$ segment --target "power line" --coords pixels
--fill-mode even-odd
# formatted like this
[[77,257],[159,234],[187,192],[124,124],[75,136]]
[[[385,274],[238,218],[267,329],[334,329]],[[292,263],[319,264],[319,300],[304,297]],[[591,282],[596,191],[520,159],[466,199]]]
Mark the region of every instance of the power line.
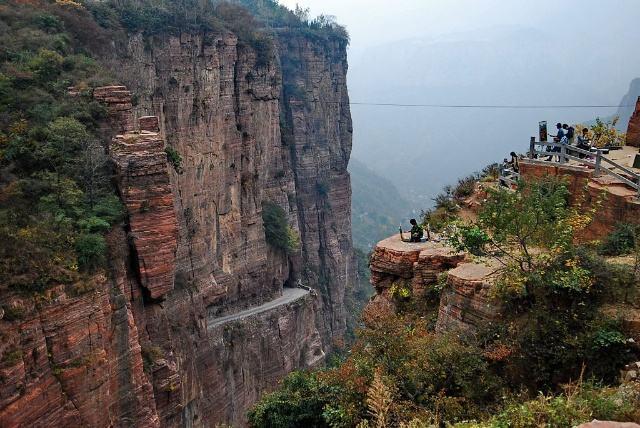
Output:
[[[635,105],[484,105],[462,104],[416,104],[394,103],[385,103],[363,102],[353,101],[348,104],[351,105],[376,106],[391,107],[409,107],[432,108],[468,109],[563,109],[586,108],[610,108],[631,107],[635,107]],[[318,101],[327,104],[347,104],[339,101]]]

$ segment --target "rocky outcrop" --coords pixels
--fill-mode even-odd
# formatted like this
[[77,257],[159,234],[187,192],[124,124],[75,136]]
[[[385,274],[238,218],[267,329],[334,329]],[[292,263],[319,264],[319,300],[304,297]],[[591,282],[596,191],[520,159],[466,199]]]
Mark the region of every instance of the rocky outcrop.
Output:
[[497,266],[488,261],[484,263],[464,263],[449,271],[447,277],[447,284],[441,295],[436,331],[440,333],[450,331],[469,333],[475,332],[480,328],[500,319],[502,310],[502,303],[492,295],[491,291]]
[[401,241],[400,235],[395,235],[378,243],[373,252],[370,260],[371,282],[377,294],[369,305],[378,306],[382,311],[394,306],[393,294],[400,288],[408,288],[413,298],[421,299],[440,279],[440,274],[446,274],[446,283],[440,294],[436,331],[441,332],[454,331],[467,333],[474,332],[480,327],[500,318],[502,309],[501,303],[492,297],[491,290],[497,266],[489,260],[482,262],[468,262],[464,253],[456,252],[441,242],[408,243]]
[[[163,298],[173,288],[176,260],[177,236],[178,232],[172,191],[169,177],[167,157],[164,140],[157,133],[144,130],[139,132],[130,132],[115,137],[108,148],[116,167],[119,191],[128,211],[131,240],[135,249],[138,272],[141,284],[153,299]],[[157,119],[153,118],[141,119],[141,125],[150,128],[157,128]]]
[[626,144],[630,146],[640,147],[640,97],[638,97],[635,105],[635,109],[629,120],[627,129],[626,134]]
[[521,160],[520,165],[520,174],[525,180],[530,177],[539,178],[546,176],[562,176],[567,180],[571,203],[581,205],[583,213],[596,208],[592,223],[584,229],[580,230],[576,235],[577,239],[584,242],[603,238],[613,231],[618,223],[640,224],[640,202],[637,198],[637,192],[609,175],[593,176],[593,170],[587,167],[573,166],[565,166],[532,160]]
[[464,254],[453,251],[450,247],[438,242],[408,243],[401,241],[400,235],[395,235],[378,243],[375,248],[370,259],[371,279],[371,284],[375,287],[377,294],[375,302],[381,304],[391,302],[390,293],[393,286],[405,286],[411,290],[411,295],[419,298],[424,296],[427,290],[437,282],[439,274],[455,267],[465,259]]
[[132,99],[131,92],[124,86],[114,85],[96,88],[93,90],[93,97],[107,107],[108,120],[105,124],[105,130],[110,133],[122,133],[134,130],[134,124],[132,112]]

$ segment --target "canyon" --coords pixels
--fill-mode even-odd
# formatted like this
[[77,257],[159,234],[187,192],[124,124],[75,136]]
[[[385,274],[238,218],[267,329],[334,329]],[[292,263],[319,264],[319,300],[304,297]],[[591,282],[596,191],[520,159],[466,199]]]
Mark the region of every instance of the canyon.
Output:
[[[109,268],[74,287],[51,287],[38,300],[15,294],[2,294],[3,311],[0,327],[2,353],[0,403],[0,426],[75,426],[204,427],[219,424],[246,425],[246,410],[291,370],[318,366],[341,341],[345,332],[344,288],[356,280],[350,221],[351,191],[347,165],[350,157],[352,127],[346,83],[346,39],[318,39],[289,29],[274,31],[267,57],[230,32],[148,36],[132,34],[124,47],[105,61],[118,79],[113,85],[93,89],[93,97],[107,108],[108,117],[100,127],[115,169],[115,180],[128,220],[107,235]],[[265,236],[262,209],[264,203],[277,204],[284,212],[292,233],[299,236],[300,246],[289,253],[270,245]]]

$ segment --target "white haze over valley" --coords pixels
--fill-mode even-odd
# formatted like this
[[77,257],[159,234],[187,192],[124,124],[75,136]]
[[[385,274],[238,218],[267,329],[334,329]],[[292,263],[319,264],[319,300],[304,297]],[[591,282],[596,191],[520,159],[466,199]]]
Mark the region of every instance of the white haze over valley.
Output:
[[312,16],[320,14],[335,15],[338,22],[346,26],[351,36],[348,80],[354,125],[353,156],[377,173],[391,180],[405,196],[411,197],[413,209],[429,208],[432,198],[442,187],[491,163],[501,161],[511,150],[526,152],[530,136],[537,135],[537,121],[548,120],[551,132],[556,122],[574,123],[615,114],[617,108],[531,109],[475,109],[377,106],[359,105],[354,102],[413,104],[529,105],[618,105],[633,79],[640,76],[640,0],[573,0],[569,1],[477,0],[280,0],[285,6],[310,8]]

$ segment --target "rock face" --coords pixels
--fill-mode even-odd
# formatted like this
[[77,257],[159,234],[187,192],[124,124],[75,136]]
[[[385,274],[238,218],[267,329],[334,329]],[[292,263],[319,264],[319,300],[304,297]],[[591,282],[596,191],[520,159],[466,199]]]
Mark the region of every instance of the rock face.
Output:
[[602,421],[594,420],[591,422],[579,425],[578,428],[640,428],[639,424],[628,422],[624,422]]
[[478,328],[491,322],[500,319],[502,308],[502,304],[496,299],[491,297],[491,291],[493,277],[496,267],[490,263],[483,264],[477,263],[464,263],[449,271],[447,278],[447,285],[442,293],[436,327],[436,332],[457,331],[465,333],[477,331]]
[[447,283],[441,293],[436,326],[436,332],[456,331],[466,333],[476,331],[478,327],[499,318],[502,308],[500,303],[491,297],[490,293],[493,277],[496,267],[489,261],[482,263],[467,263],[465,254],[453,251],[450,247],[437,242],[411,243],[401,242],[399,234],[378,242],[370,259],[371,281],[377,293],[371,304],[386,308],[393,307],[392,287],[408,287],[411,291],[411,295],[419,298],[424,295],[429,288],[436,284],[441,273],[447,273]]
[[568,186],[572,203],[581,203],[584,211],[597,207],[594,219],[590,225],[576,234],[577,238],[582,241],[589,241],[603,238],[613,231],[618,223],[640,224],[640,202],[636,198],[637,193],[629,187],[607,175],[594,177],[591,169],[574,166],[560,166],[537,161],[523,160],[520,167],[520,174],[525,180],[529,177],[560,176],[565,177],[568,181]]
[[626,135],[626,144],[631,146],[640,147],[640,97],[637,98],[634,112],[629,120]]
[[[40,426],[121,426],[124,421],[137,421],[139,426],[159,427],[152,385],[144,371],[140,340],[142,333],[136,326],[130,305],[131,283],[127,276],[124,258],[113,261],[114,280],[110,281],[103,275],[98,275],[79,289],[66,290],[60,287],[49,290],[35,307],[34,301],[7,296],[2,303],[4,307],[11,307],[14,315],[10,318],[5,317],[0,323],[2,361],[0,365],[0,426],[7,427]],[[115,230],[109,237],[110,242],[126,243],[123,230]],[[125,245],[113,250],[127,254]]]
[[[119,191],[128,211],[130,233],[136,253],[136,259],[141,284],[153,299],[163,298],[173,287],[175,271],[178,229],[170,180],[164,140],[155,132],[141,131],[115,136],[108,149],[116,167]],[[148,125],[152,120],[145,118],[141,125]]]
[[400,235],[395,235],[378,243],[375,248],[370,260],[371,282],[377,291],[376,301],[390,301],[389,294],[392,287],[401,284],[410,287],[413,296],[419,297],[424,295],[425,291],[437,282],[439,274],[455,267],[465,259],[464,254],[455,252],[449,247],[436,242],[412,243],[405,243],[400,240]]
[[[103,128],[116,169],[118,189],[127,211],[127,226],[109,234],[109,271],[97,276],[90,287],[85,284],[74,290],[59,289],[37,306],[19,296],[3,296],[2,308],[19,308],[0,319],[1,345],[0,426],[74,426],[207,427],[222,423],[245,426],[248,407],[293,369],[316,366],[341,338],[345,327],[344,288],[355,276],[352,258],[349,176],[346,169],[351,149],[351,123],[346,85],[346,43],[311,40],[296,34],[278,35],[271,58],[258,62],[255,51],[229,33],[154,37],[134,36],[110,64],[124,85],[95,89],[94,97],[105,104],[110,115]],[[266,200],[284,208],[290,228],[301,237],[301,248],[289,255],[266,242],[261,207]],[[269,305],[283,295],[283,286],[295,286],[299,281],[315,290],[280,304]],[[181,168],[174,168],[167,160],[166,147],[182,159]],[[255,308],[262,308],[251,315],[233,318]]]

